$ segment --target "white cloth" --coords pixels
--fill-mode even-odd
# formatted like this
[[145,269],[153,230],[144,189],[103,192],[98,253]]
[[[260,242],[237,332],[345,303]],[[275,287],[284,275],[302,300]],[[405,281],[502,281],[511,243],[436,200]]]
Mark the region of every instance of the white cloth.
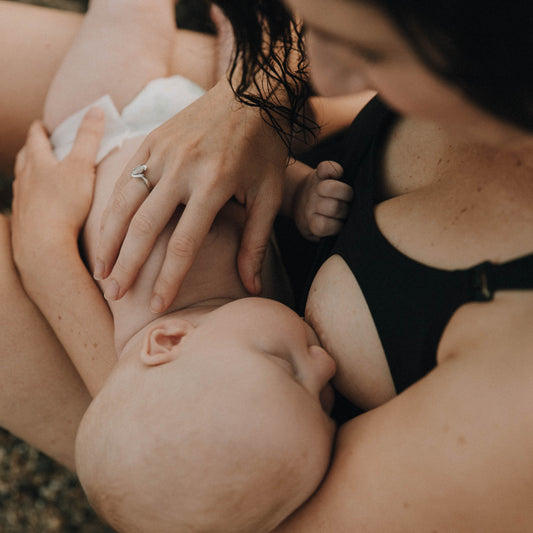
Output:
[[118,112],[110,96],[107,94],[69,117],[58,126],[52,134],[50,140],[58,160],[63,159],[71,150],[78,130],[84,116],[91,107],[98,106],[103,110],[106,118],[105,130],[96,159],[96,165],[115,148],[120,147],[125,139],[147,134],[158,127],[206,92],[193,82],[181,76],[157,79],[150,82],[123,110],[122,115]]

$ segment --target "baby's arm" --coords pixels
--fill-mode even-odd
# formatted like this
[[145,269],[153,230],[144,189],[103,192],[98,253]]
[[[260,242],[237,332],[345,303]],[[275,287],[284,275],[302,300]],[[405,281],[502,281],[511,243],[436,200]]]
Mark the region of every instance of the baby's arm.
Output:
[[282,207],[282,213],[293,217],[300,233],[309,240],[317,240],[322,237],[334,235],[340,231],[342,224],[348,213],[349,205],[353,196],[352,188],[339,180],[343,173],[343,169],[338,163],[331,161],[321,162],[315,170],[299,161],[294,161],[288,167],[286,173],[286,185]]

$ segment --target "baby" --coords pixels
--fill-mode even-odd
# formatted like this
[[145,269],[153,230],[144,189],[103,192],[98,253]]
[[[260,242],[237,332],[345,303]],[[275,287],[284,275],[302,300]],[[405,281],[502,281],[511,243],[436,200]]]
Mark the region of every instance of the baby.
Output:
[[153,321],[126,345],[112,374],[87,411],[78,433],[76,459],[79,477],[95,509],[119,532],[269,532],[304,502],[318,486],[328,467],[334,428],[326,413],[332,402],[327,385],[335,370],[334,362],[316,343],[316,337],[300,318],[279,302],[262,298],[244,298],[227,303],[186,308]]
[[[97,512],[119,532],[265,532],[273,529],[315,492],[328,467],[335,426],[328,416],[333,397],[328,384],[336,369],[333,360],[318,344],[316,335],[304,321],[279,300],[290,291],[273,243],[268,250],[263,271],[264,298],[249,298],[239,278],[235,262],[245,214],[242,205],[231,201],[216,219],[205,242],[178,295],[166,313],[153,315],[149,307],[152,288],[162,263],[169,237],[181,213],[164,228],[132,287],[123,298],[115,300],[113,282],[99,281],[112,312],[118,361],[109,378],[92,403],[81,424],[75,448],[78,476]],[[183,59],[171,56],[177,32],[172,20],[174,1],[93,0],[77,37],[51,85],[45,108],[45,118],[58,158],[69,151],[84,110],[67,118],[71,113],[96,101],[106,114],[106,129],[99,153],[94,198],[81,239],[89,269],[93,269],[99,223],[114,183],[147,134],[196,98],[216,80],[215,69],[199,69],[198,57],[205,53],[203,64],[213,55],[209,42],[183,31]],[[340,169],[328,162],[314,171],[297,166],[290,170],[295,184],[287,189],[298,195],[325,179],[338,178]],[[135,187],[140,200],[150,201],[150,169],[142,167],[133,172],[129,187]],[[335,181],[341,192],[339,206],[349,199],[349,188]],[[171,69],[182,75],[168,77]]]

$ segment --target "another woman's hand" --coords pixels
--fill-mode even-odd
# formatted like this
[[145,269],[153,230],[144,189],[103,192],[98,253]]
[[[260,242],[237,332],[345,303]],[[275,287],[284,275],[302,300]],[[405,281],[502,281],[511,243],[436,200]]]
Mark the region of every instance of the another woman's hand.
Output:
[[15,180],[13,185],[12,232],[14,256],[18,267],[23,271],[29,268],[39,268],[39,254],[54,244],[72,243],[76,246],[77,238],[91,207],[95,178],[95,159],[104,129],[104,119],[102,111],[98,108],[93,108],[86,115],[77,134],[72,150],[63,161],[58,162],[54,155],[44,126],[39,122],[33,123],[28,134],[26,144],[18,154],[15,166]]
[[[234,197],[246,207],[247,217],[238,258],[239,274],[249,293],[257,294],[261,291],[260,270],[273,222],[281,202],[284,170],[287,152],[276,132],[264,122],[258,110],[237,104],[227,80],[223,80],[201,98],[150,134],[125,169],[115,188],[103,219],[94,277],[113,279],[119,287],[118,298],[122,297],[134,281],[137,273],[148,256],[157,237],[180,204],[187,205],[169,242],[166,257],[153,291],[152,311],[160,312],[168,308],[193,262],[217,214],[227,201]],[[140,163],[147,166],[146,175],[155,188],[149,193],[131,179],[131,170]]]

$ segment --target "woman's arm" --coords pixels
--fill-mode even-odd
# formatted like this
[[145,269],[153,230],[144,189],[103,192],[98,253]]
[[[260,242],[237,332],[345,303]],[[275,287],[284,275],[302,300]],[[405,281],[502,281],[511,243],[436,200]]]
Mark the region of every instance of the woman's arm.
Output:
[[88,272],[78,253],[76,240],[59,237],[34,247],[36,270],[26,268],[22,274],[25,289],[47,320],[82,379],[91,396],[95,397],[104,384],[116,362],[116,353],[113,340],[113,322],[109,309],[99,289]]
[[439,350],[439,365],[429,375],[391,401],[347,423],[340,429],[331,469],[322,486],[312,499],[275,532],[280,533],[350,532],[461,533],[527,533],[533,523],[533,413],[532,409],[533,343],[533,294],[508,292],[498,294],[492,304],[470,304],[458,311],[448,327]]
[[0,215],[0,374],[0,425],[74,471],[74,442],[79,423],[91,400],[90,395],[51,328],[23,288],[13,261],[10,234],[10,224],[7,217]]
[[81,259],[78,250],[78,236],[91,205],[95,176],[94,161],[103,130],[103,116],[98,109],[85,117],[71,153],[60,163],[53,156],[45,130],[40,123],[33,123],[25,147],[18,156],[15,169],[13,212],[13,239],[14,257],[26,290],[45,316],[79,372],[93,397],[102,386],[117,360],[113,340],[113,324],[109,308]]

